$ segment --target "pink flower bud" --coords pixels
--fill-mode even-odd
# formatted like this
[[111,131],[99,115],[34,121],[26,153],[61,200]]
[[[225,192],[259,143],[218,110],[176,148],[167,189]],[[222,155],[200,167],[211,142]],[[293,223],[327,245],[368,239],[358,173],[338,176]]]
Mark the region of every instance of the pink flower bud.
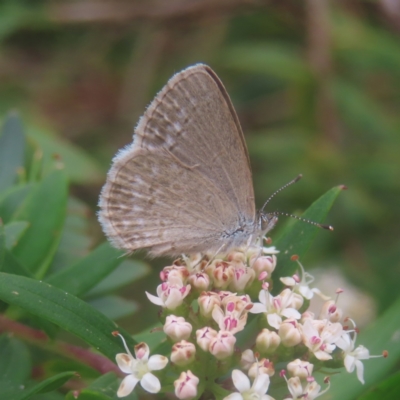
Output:
[[255,272],[258,277],[260,273],[264,271],[268,273],[270,276],[274,270],[276,266],[277,259],[275,255],[269,255],[267,256],[261,256],[255,259],[256,255],[252,257],[254,258],[250,259],[250,265]]
[[254,363],[253,364],[248,371],[248,375],[251,379],[255,380],[258,375],[262,374],[266,374],[271,377],[275,374],[275,371],[273,362],[269,361],[270,360],[264,358],[259,361]]
[[275,331],[271,331],[267,329],[263,329],[258,335],[256,339],[256,346],[258,350],[262,353],[266,353],[268,354],[274,352],[279,345],[281,341],[280,337],[279,336]]
[[193,287],[199,291],[203,291],[207,290],[210,284],[210,280],[207,274],[203,273],[197,273],[189,276],[188,281],[189,284]]
[[187,341],[183,340],[174,344],[172,348],[171,355],[171,362],[179,366],[184,366],[190,364],[195,358],[196,349],[194,344]]
[[242,291],[252,283],[255,277],[255,273],[253,269],[249,268],[243,264],[236,264],[234,270],[234,275],[230,284],[229,287],[232,291]]
[[220,297],[217,293],[213,292],[203,292],[200,296],[198,300],[199,307],[201,315],[206,318],[211,318],[213,309],[215,305],[220,306],[221,302]]
[[168,266],[163,268],[163,269],[160,273],[160,279],[163,281],[168,281],[170,278],[179,279],[183,282],[188,278],[189,274],[189,273],[188,269],[184,266],[172,265],[174,266]]
[[210,353],[214,355],[217,359],[221,360],[226,358],[232,355],[234,351],[234,347],[236,340],[235,336],[231,332],[223,331],[219,331],[216,337],[214,337],[211,341],[209,348]]
[[319,319],[327,319],[332,322],[338,322],[342,319],[343,315],[343,314],[342,310],[338,307],[336,305],[334,300],[328,300],[323,304],[319,317]]
[[282,322],[279,328],[279,336],[281,339],[283,345],[287,347],[292,347],[300,343],[302,339],[302,337],[298,327],[297,321],[293,319],[287,319]]
[[298,376],[301,379],[305,379],[309,378],[312,374],[313,370],[313,364],[309,363],[310,362],[299,360],[301,359],[297,359],[293,361],[289,363],[288,362],[287,368],[292,377]]
[[203,328],[196,331],[196,337],[197,343],[202,350],[206,352],[209,350],[209,346],[211,342],[211,340],[217,336],[217,332],[213,329],[208,327]]
[[186,322],[183,317],[177,317],[173,315],[166,316],[166,321],[163,329],[166,334],[175,342],[180,340],[189,338],[192,331],[192,327],[190,323]]
[[206,269],[207,274],[209,275],[213,282],[213,287],[220,289],[226,289],[229,285],[234,277],[235,271],[234,266],[230,263],[223,261],[219,259],[215,259]]
[[175,390],[175,394],[178,399],[184,400],[188,400],[193,398],[197,396],[197,387],[199,382],[199,378],[198,378],[189,370],[186,372],[182,372],[179,378],[174,382]]

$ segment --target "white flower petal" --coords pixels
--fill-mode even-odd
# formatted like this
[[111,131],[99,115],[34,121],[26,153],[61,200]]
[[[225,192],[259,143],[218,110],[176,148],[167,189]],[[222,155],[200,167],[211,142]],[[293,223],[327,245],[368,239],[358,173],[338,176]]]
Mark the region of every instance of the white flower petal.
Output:
[[255,392],[261,395],[265,394],[269,388],[270,380],[269,376],[266,374],[261,374],[256,377],[256,378],[253,383],[252,388]]
[[253,307],[248,311],[251,313],[256,314],[264,312],[266,312],[266,308],[264,304],[260,303],[253,303]]
[[283,310],[282,309],[281,315],[285,316],[287,318],[300,319],[301,317],[301,315],[296,309],[292,308],[287,308]]
[[344,361],[344,365],[347,371],[348,372],[350,373],[354,371],[356,359],[355,358],[353,355],[347,354],[345,357]]
[[152,303],[160,306],[164,306],[164,302],[162,301],[160,297],[155,296],[147,292],[145,292],[150,302],[152,302]]
[[140,383],[143,389],[150,393],[157,393],[161,390],[161,385],[159,380],[156,376],[149,372],[144,375],[140,381]]
[[236,369],[232,371],[232,380],[237,390],[241,393],[250,389],[250,382],[249,378],[241,371]]
[[279,328],[282,322],[282,320],[280,316],[278,314],[274,313],[275,314],[268,314],[267,317],[268,324],[272,327],[276,329],[280,329]]
[[283,284],[287,286],[295,286],[296,282],[294,279],[295,278],[289,277],[281,277],[280,279]]
[[149,369],[153,371],[154,370],[160,370],[164,368],[167,364],[168,362],[168,358],[164,356],[160,355],[154,355],[149,358],[148,365]]
[[129,395],[134,389],[136,385],[139,380],[132,375],[127,375],[122,381],[117,392],[117,396],[120,397],[125,397]]
[[267,301],[267,296],[269,295],[266,291],[266,290],[261,289],[263,290],[260,290],[258,298],[260,302],[261,303],[265,305],[266,305]]
[[243,400],[243,398],[241,394],[236,392],[234,393],[232,393],[224,398],[223,400]]
[[116,356],[116,361],[118,366],[122,372],[127,373],[131,373],[132,371],[132,369],[131,368],[133,359],[128,354],[122,353],[118,353]]
[[363,363],[361,361],[357,360],[355,361],[356,371],[357,377],[362,384],[366,383],[365,382],[363,377],[364,367]]

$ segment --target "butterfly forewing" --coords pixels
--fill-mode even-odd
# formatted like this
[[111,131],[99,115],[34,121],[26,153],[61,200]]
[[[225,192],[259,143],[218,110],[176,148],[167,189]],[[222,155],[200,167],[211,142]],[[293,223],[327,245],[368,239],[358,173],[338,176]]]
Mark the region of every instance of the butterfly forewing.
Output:
[[198,65],[183,71],[172,78],[152,102],[137,126],[133,144],[116,156],[101,195],[100,204],[100,220],[106,233],[116,246],[130,251],[140,248],[146,248],[155,255],[189,253],[199,251],[216,250],[223,244],[228,234],[244,223],[254,226],[255,210],[253,188],[247,150],[239,123],[228,95],[220,81],[208,66]]

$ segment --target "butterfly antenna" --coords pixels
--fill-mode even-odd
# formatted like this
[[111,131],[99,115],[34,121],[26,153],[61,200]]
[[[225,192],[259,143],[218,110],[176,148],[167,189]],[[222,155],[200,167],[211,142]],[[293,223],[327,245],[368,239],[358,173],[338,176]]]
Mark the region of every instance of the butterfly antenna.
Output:
[[281,215],[289,217],[294,218],[301,221],[318,227],[324,229],[332,231],[335,229],[330,225],[321,224],[314,221],[309,220],[295,215],[277,211],[273,212],[267,214],[271,215],[277,215],[275,216]]
[[267,200],[264,204],[260,211],[261,212],[263,212],[264,209],[273,197],[274,197],[283,190],[289,186],[297,182],[302,178],[302,174],[299,174],[298,176],[280,188],[273,193]]
[[[274,215],[276,216],[281,215],[289,217],[294,218],[303,222],[316,226],[320,228],[325,229],[332,231],[335,229],[330,225],[321,224],[314,221],[309,220],[295,215],[277,211],[271,213],[267,213],[270,215]],[[266,206],[270,201],[270,200],[283,190],[289,186],[297,182],[302,178],[302,174],[299,174],[298,176],[274,192],[266,201],[261,209],[261,213],[262,212]]]

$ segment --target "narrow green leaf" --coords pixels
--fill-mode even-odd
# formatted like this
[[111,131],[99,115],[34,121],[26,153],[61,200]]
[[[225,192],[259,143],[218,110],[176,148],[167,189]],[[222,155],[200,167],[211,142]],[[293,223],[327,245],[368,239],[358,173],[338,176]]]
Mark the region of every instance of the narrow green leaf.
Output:
[[82,201],[69,195],[67,203],[67,214],[60,240],[60,242],[52,263],[51,269],[54,273],[75,264],[91,251],[93,244],[93,238],[91,234],[91,225],[88,217],[93,211]]
[[[72,333],[81,338],[97,350],[101,352],[111,359],[114,359],[116,354],[124,350],[120,339],[112,336],[112,332],[117,329],[117,325],[85,302],[66,292],[52,286],[47,283],[24,277],[5,273],[0,273],[0,299],[10,304],[16,305],[31,313],[47,320]],[[136,344],[125,332],[121,332],[130,346]]]
[[18,211],[21,206],[24,202],[35,186],[34,184],[30,183],[28,184],[19,185],[11,187],[0,196],[0,216],[5,224],[11,221],[13,217]]
[[[282,286],[279,278],[283,276],[291,276],[297,268],[297,264],[290,260],[292,255],[297,255],[301,258],[307,251],[320,228],[314,226],[298,220],[296,220],[282,235],[274,244],[280,252],[278,256],[279,267],[274,274],[274,289],[279,291]],[[303,213],[302,218],[308,219],[316,222],[323,223],[329,211],[337,197],[344,187],[340,186],[333,188],[319,198]],[[324,232],[326,235],[330,232]]]
[[133,301],[129,300],[116,296],[109,295],[99,298],[90,300],[89,303],[91,305],[96,309],[101,312],[109,318],[113,320],[120,318],[126,317],[136,312],[139,308],[137,303]]
[[49,132],[33,127],[28,131],[28,136],[38,143],[44,154],[43,162],[45,171],[49,171],[53,166],[54,163],[53,158],[54,154],[59,155],[65,167],[66,172],[71,182],[83,184],[86,183],[100,182],[104,179],[104,175],[96,161],[81,149]]
[[15,248],[13,249],[13,253],[22,264],[39,277],[44,276],[58,245],[65,217],[68,184],[64,171],[56,170],[44,178],[44,180],[33,190],[32,194],[27,200],[15,219],[29,222],[30,226]]
[[33,395],[43,393],[49,392],[57,389],[60,387],[70,379],[76,376],[75,372],[65,372],[58,374],[47,379],[33,386],[27,386],[26,388],[20,389],[19,394],[16,393],[18,397],[14,397],[15,400],[21,400],[30,399]]
[[84,294],[102,280],[114,270],[117,266],[123,262],[122,256],[123,252],[114,248],[107,242],[106,242],[99,246],[86,257],[81,260],[70,267],[62,270],[50,276],[46,281],[52,285],[65,290],[71,294],[78,296]]
[[19,168],[23,167],[24,163],[25,139],[23,131],[22,123],[17,113],[14,112],[9,114],[6,120],[5,120],[0,138],[0,191],[1,191],[10,186],[16,181]]
[[4,267],[4,263],[6,248],[6,241],[3,223],[0,217],[0,271],[2,271]]
[[359,400],[377,400],[375,399],[384,400],[398,400],[400,391],[400,371],[388,378],[374,387],[365,394],[359,397]]
[[150,266],[143,262],[136,260],[123,260],[123,262],[109,275],[107,279],[102,281],[96,286],[88,293],[87,292],[87,297],[96,297],[102,294],[109,293],[132,282],[142,278],[150,272]]
[[15,246],[20,238],[26,230],[30,224],[26,221],[13,221],[15,222],[11,222],[4,226],[4,231],[6,239],[6,249],[10,249]]
[[4,272],[12,274],[24,276],[28,277],[32,277],[32,274],[22,265],[19,262],[13,255],[10,250],[5,249],[5,252],[4,263],[2,268],[0,268],[1,271]]
[[1,389],[4,384],[11,384],[17,386],[21,385],[31,376],[31,360],[28,348],[26,346],[23,342],[15,338],[9,337],[3,334],[0,338],[0,398],[5,398],[1,396]]

